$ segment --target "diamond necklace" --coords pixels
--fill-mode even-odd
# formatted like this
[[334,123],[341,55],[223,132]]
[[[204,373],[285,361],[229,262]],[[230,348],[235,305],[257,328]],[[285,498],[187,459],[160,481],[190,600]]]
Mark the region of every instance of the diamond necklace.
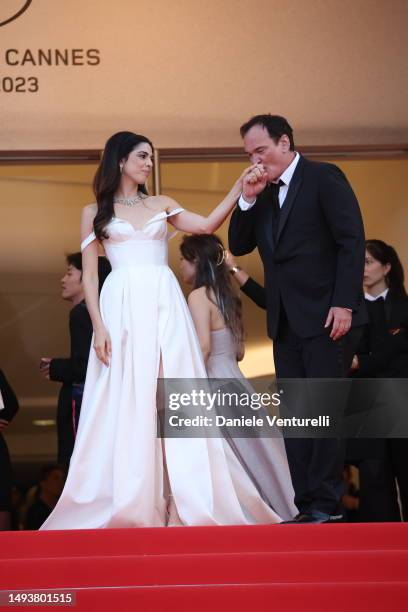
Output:
[[113,201],[114,204],[118,204],[127,206],[129,207],[134,206],[139,203],[143,203],[143,200],[147,198],[148,196],[142,192],[138,192],[135,196],[129,197],[118,197],[114,196]]

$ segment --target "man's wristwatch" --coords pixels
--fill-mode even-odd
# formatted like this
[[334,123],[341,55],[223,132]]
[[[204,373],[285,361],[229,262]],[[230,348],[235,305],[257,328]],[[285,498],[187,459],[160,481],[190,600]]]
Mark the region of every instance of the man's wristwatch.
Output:
[[229,271],[232,276],[236,274],[236,272],[240,271],[242,269],[238,266],[233,266],[233,267],[229,269]]

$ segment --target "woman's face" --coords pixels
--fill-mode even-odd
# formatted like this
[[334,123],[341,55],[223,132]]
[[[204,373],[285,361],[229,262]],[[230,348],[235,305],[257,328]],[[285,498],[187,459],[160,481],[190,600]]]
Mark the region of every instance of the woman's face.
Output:
[[129,155],[126,161],[123,162],[122,176],[130,178],[134,182],[138,184],[145,184],[153,168],[153,152],[151,146],[147,143],[143,142],[133,149]]
[[374,286],[380,283],[385,283],[386,276],[389,272],[391,268],[390,264],[383,265],[380,261],[376,260],[366,249],[365,262],[364,275],[363,282],[365,287],[369,288]]
[[186,284],[193,285],[195,280],[196,272],[196,266],[194,262],[190,262],[181,255],[180,258],[180,262],[179,266],[180,272],[182,279]]

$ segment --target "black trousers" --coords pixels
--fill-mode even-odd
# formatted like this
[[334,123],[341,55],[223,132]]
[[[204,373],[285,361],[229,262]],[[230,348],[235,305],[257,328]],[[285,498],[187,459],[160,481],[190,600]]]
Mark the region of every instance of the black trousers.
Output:
[[392,468],[394,476],[397,480],[401,504],[402,516],[403,521],[408,521],[408,439],[403,438],[388,439],[388,445]]
[[[401,518],[398,502],[396,483],[391,463],[387,456],[382,459],[372,458],[362,459],[358,464],[359,473],[360,495],[359,516],[361,522],[399,522]],[[383,439],[374,441],[384,445],[386,449],[388,440]]]
[[11,497],[12,487],[12,471],[9,453],[7,445],[1,433],[0,434],[0,512],[9,512],[12,508],[12,501]]
[[[300,512],[315,510],[330,514],[337,514],[342,510],[340,501],[344,491],[343,472],[345,453],[345,441],[335,438],[284,438],[292,480],[295,492],[295,504]],[[335,342],[329,337],[330,331],[311,338],[300,338],[291,328],[282,306],[277,337],[273,344],[275,365],[277,378],[341,378],[347,376],[362,332],[362,328],[353,329],[339,340]]]
[[57,416],[58,457],[58,463],[62,465],[67,469],[69,466],[70,459],[73,451],[75,440],[75,433],[73,423],[72,396],[72,386],[69,384],[64,384],[61,388],[58,401]]
[[[372,439],[360,441],[361,456],[352,462],[359,468],[360,492],[360,516],[362,522],[389,522],[408,521],[408,438],[389,438],[387,439]],[[397,483],[399,491],[399,497],[401,504],[401,510],[398,501]]]

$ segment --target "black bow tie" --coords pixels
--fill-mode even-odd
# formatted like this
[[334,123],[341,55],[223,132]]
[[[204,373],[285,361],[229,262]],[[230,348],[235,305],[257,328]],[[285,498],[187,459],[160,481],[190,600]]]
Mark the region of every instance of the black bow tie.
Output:
[[277,192],[279,195],[279,191],[282,186],[285,186],[285,183],[281,180],[277,181],[279,182],[273,182],[269,183],[269,189],[273,192]]
[[281,211],[279,200],[279,191],[281,187],[286,184],[280,180],[276,183],[270,183],[269,188],[270,190],[271,200],[273,219],[273,234],[274,240],[276,243],[276,239],[279,225],[279,219]]

